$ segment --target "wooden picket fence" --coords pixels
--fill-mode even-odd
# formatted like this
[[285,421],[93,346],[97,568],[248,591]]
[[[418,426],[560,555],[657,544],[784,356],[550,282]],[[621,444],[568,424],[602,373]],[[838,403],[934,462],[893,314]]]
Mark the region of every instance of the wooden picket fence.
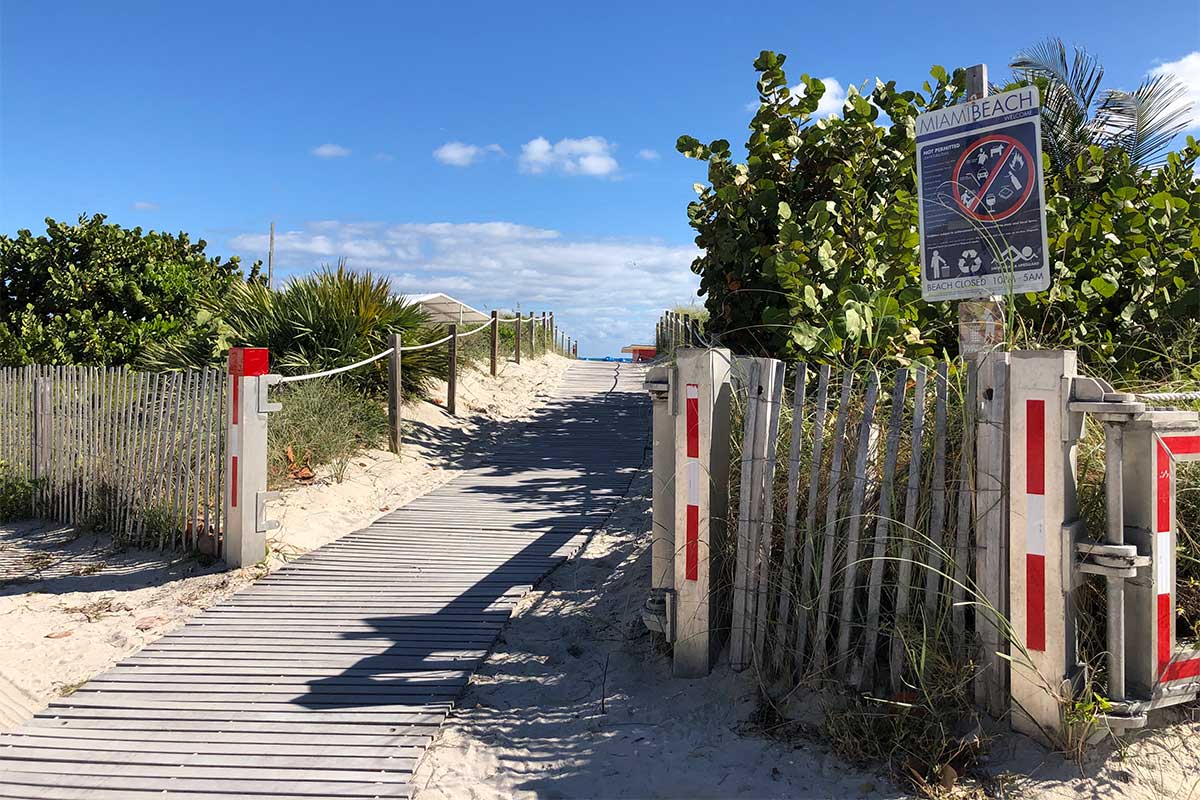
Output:
[[182,372],[147,373],[121,368],[51,366],[0,368],[0,459],[8,476],[34,482],[31,516],[108,531],[120,542],[139,546],[200,548],[216,555],[221,527],[223,477],[225,374],[212,368]]
[[[791,394],[785,391],[785,365],[777,360],[736,359],[734,373],[735,396],[741,398],[742,428],[733,577],[730,663],[797,679],[832,678],[864,691],[900,692],[912,677],[905,636],[917,626],[940,631],[951,657],[986,667],[978,671],[994,684],[1005,670],[978,651],[996,647],[995,617],[979,604],[1002,579],[984,574],[999,562],[977,535],[979,516],[996,510],[982,508],[976,477],[975,420],[971,414],[977,373],[960,363],[897,370],[888,376],[871,367],[834,371],[828,366],[795,365]],[[1001,687],[976,685],[976,697],[986,705],[999,696]]]

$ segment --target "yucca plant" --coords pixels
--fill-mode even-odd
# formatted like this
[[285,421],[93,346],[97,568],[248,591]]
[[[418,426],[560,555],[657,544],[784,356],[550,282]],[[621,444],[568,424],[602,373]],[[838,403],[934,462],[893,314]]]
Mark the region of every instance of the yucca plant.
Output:
[[[335,269],[324,267],[320,273],[291,279],[282,289],[272,290],[259,280],[238,283],[222,296],[206,299],[202,331],[193,337],[149,350],[143,360],[143,366],[162,369],[190,367],[221,362],[230,345],[265,346],[271,351],[272,369],[286,375],[304,374],[349,365],[387,349],[391,334],[399,333],[405,346],[427,343],[443,335],[431,325],[424,310],[392,292],[389,279],[366,272],[354,272],[341,261]],[[402,384],[405,395],[419,395],[432,378],[446,374],[446,348],[437,347],[402,354]],[[344,379],[364,390],[379,391],[386,385],[387,362],[386,358],[347,373]]]

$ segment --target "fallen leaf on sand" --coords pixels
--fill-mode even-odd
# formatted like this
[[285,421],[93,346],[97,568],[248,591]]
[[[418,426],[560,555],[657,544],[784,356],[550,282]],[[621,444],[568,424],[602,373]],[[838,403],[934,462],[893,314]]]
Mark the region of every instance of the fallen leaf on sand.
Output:
[[52,639],[58,639],[67,637],[73,634],[73,630],[65,630],[63,631],[57,631],[46,635],[45,638]]
[[164,623],[167,622],[166,618],[159,616],[149,616],[138,620],[135,625],[136,630],[147,631]]

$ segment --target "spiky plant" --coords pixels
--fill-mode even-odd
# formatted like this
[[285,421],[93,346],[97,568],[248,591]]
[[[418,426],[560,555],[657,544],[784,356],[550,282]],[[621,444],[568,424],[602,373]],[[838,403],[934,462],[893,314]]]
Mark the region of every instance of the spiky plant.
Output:
[[1160,165],[1173,139],[1187,127],[1192,109],[1186,99],[1186,89],[1175,76],[1163,73],[1147,78],[1134,90],[1100,89],[1105,70],[1095,55],[1077,45],[1069,51],[1061,38],[1051,37],[1019,52],[1011,63],[1014,85],[1035,84],[1041,89],[1043,108],[1043,146],[1050,157],[1052,169],[1058,174],[1092,145],[1108,151],[1117,147],[1126,152],[1134,165],[1150,168]]
[[[150,350],[144,360],[144,366],[168,369],[219,363],[230,345],[262,346],[270,349],[272,369],[286,375],[304,374],[349,365],[387,349],[391,333],[399,333],[405,346],[430,342],[443,334],[430,326],[426,312],[393,293],[388,278],[347,269],[343,261],[334,269],[326,267],[316,274],[294,278],[281,289],[272,290],[259,280],[237,283],[223,296],[206,300],[204,331],[190,339]],[[405,394],[418,395],[432,378],[446,373],[446,348],[438,347],[402,354],[402,383]],[[380,390],[386,382],[386,358],[349,372],[344,378],[363,389]]]

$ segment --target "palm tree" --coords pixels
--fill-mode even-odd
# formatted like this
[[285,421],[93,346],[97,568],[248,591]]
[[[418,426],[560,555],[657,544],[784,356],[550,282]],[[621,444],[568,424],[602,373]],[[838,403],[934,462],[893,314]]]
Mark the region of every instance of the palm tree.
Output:
[[1148,168],[1161,164],[1172,140],[1188,126],[1192,106],[1186,100],[1186,89],[1173,75],[1163,74],[1147,78],[1133,91],[1099,88],[1105,71],[1096,57],[1077,45],[1070,55],[1061,38],[1050,38],[1018,53],[1010,64],[1015,85],[1035,84],[1041,89],[1043,108],[1043,147],[1050,157],[1052,167],[1056,173],[1090,146],[1098,146],[1107,151],[1119,148],[1129,155],[1131,163]]

